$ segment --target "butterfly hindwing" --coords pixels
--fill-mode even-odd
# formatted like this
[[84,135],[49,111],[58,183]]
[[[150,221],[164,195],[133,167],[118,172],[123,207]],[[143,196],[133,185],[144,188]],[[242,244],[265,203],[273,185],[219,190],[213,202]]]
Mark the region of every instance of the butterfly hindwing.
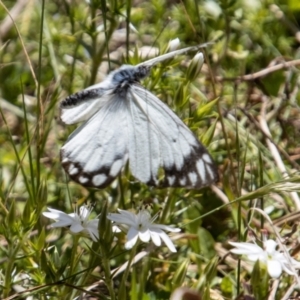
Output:
[[[134,84],[131,88],[131,101],[128,101],[135,124],[130,132],[134,135],[129,139],[138,141],[129,148],[129,154],[130,168],[134,176],[138,179],[150,185],[196,188],[200,188],[216,182],[218,176],[217,171],[212,159],[205,148],[190,130],[177,116],[171,109],[151,93],[142,87]],[[163,169],[165,177],[162,183],[158,181],[158,170]],[[144,158],[138,162],[135,157]],[[144,139],[138,139],[141,135]]]

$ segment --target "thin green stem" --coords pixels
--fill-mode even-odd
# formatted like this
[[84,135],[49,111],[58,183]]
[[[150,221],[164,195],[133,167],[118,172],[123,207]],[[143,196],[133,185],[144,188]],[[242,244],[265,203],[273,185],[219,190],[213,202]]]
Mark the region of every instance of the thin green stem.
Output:
[[[262,156],[260,151],[259,154],[259,173],[260,171],[259,178],[260,182],[259,183],[259,187],[263,187],[264,183],[263,168],[263,161]],[[262,197],[259,199],[260,203],[260,207],[263,211],[264,209],[264,198]],[[265,216],[261,215],[261,229],[265,228],[264,227],[264,217]],[[261,232],[261,239],[263,242],[263,232]]]
[[69,275],[70,277],[73,273],[75,264],[75,260],[77,253],[78,242],[80,237],[76,235],[74,235],[73,241],[73,245],[72,250],[70,264]]
[[[32,197],[32,192],[34,191],[31,191],[29,183],[27,178],[26,173],[23,167],[23,161],[25,157],[27,150],[21,159],[15,144],[13,140],[12,134],[10,130],[3,112],[0,106],[0,114],[7,130],[8,134],[9,140],[12,146],[18,163],[18,167],[14,175],[14,177],[6,195],[6,198],[8,198],[13,187],[15,180],[20,168],[22,173],[24,182],[26,186],[26,190],[27,190],[30,196],[31,199]],[[30,147],[30,144],[28,144],[28,147]]]
[[[8,296],[10,292],[11,285],[12,273],[15,263],[15,259],[20,248],[20,243],[17,243],[15,248],[12,251],[7,260],[7,264],[5,266],[5,272],[3,294],[4,298],[8,297]],[[9,250],[8,253],[10,253]]]
[[[241,170],[240,157],[240,147],[239,134],[239,130],[237,116],[237,86],[235,83],[234,88],[234,96],[233,94],[234,100],[235,117],[235,121],[236,139],[235,137],[236,143],[237,163],[237,168],[238,172],[237,176],[237,180],[235,180],[236,185],[235,188],[237,195],[240,196],[241,194],[241,190],[242,182],[240,181],[241,175],[239,174],[245,170]],[[238,230],[238,240],[241,241],[242,237],[242,205],[240,201],[238,204],[237,224]],[[237,294],[241,293],[240,292],[240,288],[241,268],[241,262],[239,258],[238,262],[237,271]]]
[[[33,161],[31,147],[31,143],[30,139],[28,123],[27,116],[26,107],[25,103],[24,94],[22,90],[22,97],[23,105],[24,117],[25,133],[26,141],[28,148],[28,155],[30,171],[31,179],[32,179],[31,182],[32,190],[34,193],[35,189],[34,170],[33,167]],[[32,197],[32,192],[31,194],[29,189],[28,192]],[[21,86],[23,86],[22,83]]]
[[128,296],[126,292],[126,282],[130,271],[131,265],[132,262],[136,254],[138,243],[136,243],[134,247],[132,249],[130,253],[130,258],[129,258],[127,266],[125,271],[122,277],[122,278],[119,290],[118,297],[119,300],[124,300],[128,299]]
[[102,0],[101,2],[101,6],[103,14],[103,20],[105,36],[105,43],[101,44],[100,48],[97,53],[97,38],[96,33],[93,37],[93,48],[94,50],[92,67],[90,81],[90,85],[94,84],[96,80],[97,74],[100,64],[101,64],[104,53],[106,50],[108,57],[108,62],[110,62],[109,55],[108,43],[113,33],[117,26],[118,22],[116,17],[110,18],[110,25],[108,29],[107,26],[106,5],[106,1]]
[[[101,252],[102,256],[102,265],[105,276],[105,281],[110,294],[111,300],[115,300],[117,298],[115,297],[114,284],[112,279],[111,272],[110,260],[107,256],[105,252],[104,254],[102,250]],[[99,248],[102,249],[102,247]]]
[[[45,4],[45,0],[42,0],[41,15],[40,29],[39,50],[39,56],[38,67],[39,65],[38,74],[37,96],[37,116],[36,137],[36,186],[35,195],[37,195],[40,183],[40,162],[41,154],[40,143],[41,137],[42,131],[41,133],[41,128],[43,117],[42,105],[41,100],[41,88],[42,66],[42,58],[43,40],[44,18]],[[34,178],[31,179],[34,180]]]
[[[67,278],[67,283],[68,283],[72,284],[74,279],[72,275],[73,275],[75,267],[77,263],[76,261],[77,256],[78,252],[77,254],[78,243],[80,236],[74,235],[73,238],[73,243],[71,255],[70,260],[68,273]],[[68,286],[66,285],[63,290],[62,293],[62,295],[67,297],[68,296],[69,296],[70,291],[72,294],[72,289]]]
[[121,209],[126,209],[125,200],[124,193],[124,189],[122,179],[120,174],[118,177],[118,184],[119,182],[118,186],[119,192],[120,202],[120,206],[123,208]]
[[167,198],[167,200],[164,206],[163,210],[161,214],[160,221],[160,223],[164,223],[168,216],[172,210],[171,208],[173,204],[173,197],[170,196],[170,193]]

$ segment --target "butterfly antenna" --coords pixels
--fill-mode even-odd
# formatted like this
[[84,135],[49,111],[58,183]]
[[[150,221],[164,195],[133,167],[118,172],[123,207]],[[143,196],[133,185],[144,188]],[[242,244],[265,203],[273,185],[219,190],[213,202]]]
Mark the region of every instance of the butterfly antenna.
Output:
[[126,58],[127,62],[129,58],[129,47],[130,31],[130,24],[131,8],[131,0],[129,0],[128,2],[127,0],[126,15]]
[[111,72],[110,56],[108,44],[108,39],[109,39],[107,35],[107,14],[106,16],[107,8],[106,3],[105,1],[101,1],[101,8],[103,16],[104,36],[105,34],[105,45],[106,47],[107,57],[109,69]]

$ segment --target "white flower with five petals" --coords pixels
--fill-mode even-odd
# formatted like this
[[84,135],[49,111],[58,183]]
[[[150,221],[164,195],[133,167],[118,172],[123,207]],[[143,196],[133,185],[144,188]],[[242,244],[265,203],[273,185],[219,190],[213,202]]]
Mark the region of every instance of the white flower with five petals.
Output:
[[293,270],[292,266],[296,269],[300,268],[300,263],[291,257],[287,257],[285,253],[280,252],[276,250],[277,242],[270,239],[263,242],[263,248],[262,248],[256,244],[244,242],[239,243],[237,242],[228,242],[236,248],[230,250],[232,253],[240,255],[246,255],[249,260],[253,262],[259,260],[263,263],[266,264],[270,277],[277,278],[281,275],[282,271],[284,271],[290,275],[296,275]]
[[92,210],[90,206],[86,205],[80,207],[78,212],[78,207],[76,207],[75,212],[70,214],[67,214],[61,211],[54,209],[48,208],[49,212],[43,212],[43,215],[48,218],[56,220],[56,223],[51,224],[52,228],[63,227],[68,226],[71,233],[76,234],[81,233],[87,234],[91,237],[93,241],[98,241],[99,237],[98,227],[99,219],[95,218],[96,219],[89,220],[90,215]]
[[151,218],[150,214],[147,210],[141,209],[137,214],[127,211],[118,209],[118,213],[112,213],[107,216],[108,219],[116,223],[116,225],[128,232],[127,233],[127,241],[125,245],[125,249],[131,249],[136,243],[139,239],[143,242],[147,243],[151,240],[157,246],[161,246],[161,239],[164,242],[171,252],[176,252],[176,248],[168,235],[163,231],[178,232],[181,230],[179,228],[175,228],[161,224],[153,224],[154,220],[156,219],[157,215],[153,218]]

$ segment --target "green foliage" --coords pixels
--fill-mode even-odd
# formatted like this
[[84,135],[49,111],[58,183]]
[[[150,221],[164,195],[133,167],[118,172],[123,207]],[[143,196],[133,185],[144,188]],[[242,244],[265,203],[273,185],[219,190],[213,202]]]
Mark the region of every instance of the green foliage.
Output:
[[255,264],[252,272],[251,279],[251,283],[253,290],[253,292],[255,299],[260,300],[266,299],[266,298],[268,294],[268,285],[269,287],[268,280],[269,278],[266,265],[262,263],[258,260]]
[[[31,296],[35,299],[73,299],[90,296],[103,299],[169,299],[174,290],[183,286],[194,290],[204,299],[214,299],[216,292],[220,299],[253,296],[257,299],[267,299],[272,284],[265,267],[258,262],[237,264],[237,258],[230,254],[227,242],[246,239],[248,232],[259,237],[267,230],[272,237],[279,232],[291,249],[296,248],[299,235],[296,223],[300,209],[299,190],[299,116],[299,28],[299,1],[241,1],[237,0],[193,1],[129,1],[76,0],[72,1],[43,1],[12,1],[0,1],[0,261],[0,299],[25,299]],[[69,180],[61,167],[59,150],[76,126],[65,126],[59,119],[59,102],[68,95],[100,81],[112,70],[125,63],[136,64],[154,55],[166,51],[168,42],[178,37],[181,41],[180,48],[211,41],[210,45],[203,50],[204,64],[201,69],[193,59],[196,53],[189,53],[161,64],[141,83],[174,110],[209,150],[219,167],[220,180],[214,189],[206,188],[199,191],[183,189],[152,189],[136,181],[127,168],[111,186],[103,190],[87,189]],[[183,231],[173,236],[178,253],[170,253],[164,245],[157,247],[150,243],[139,243],[129,252],[124,247],[126,235],[112,233],[112,224],[106,217],[107,213],[122,209],[136,209],[146,202],[154,214],[158,213],[157,223],[179,226]],[[53,229],[42,213],[48,206],[72,214],[76,203],[80,205],[85,202],[94,203],[94,216],[99,218],[99,243],[85,237],[70,235],[68,228]],[[291,290],[294,277],[283,273],[279,280],[275,299],[298,297],[297,290]],[[271,220],[271,224],[253,208],[262,208]],[[141,259],[133,260],[140,254],[145,254]]]
[[178,287],[182,286],[182,285],[184,282],[188,268],[190,264],[190,260],[188,259],[186,259],[181,262],[180,263],[178,267],[173,276],[172,281],[172,288],[173,290]]

